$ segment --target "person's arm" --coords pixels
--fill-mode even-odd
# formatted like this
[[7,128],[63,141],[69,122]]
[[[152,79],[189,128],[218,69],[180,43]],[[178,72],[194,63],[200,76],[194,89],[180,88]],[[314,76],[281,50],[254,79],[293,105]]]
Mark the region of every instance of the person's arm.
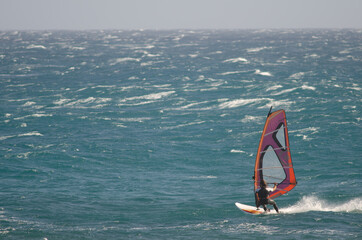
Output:
[[277,187],[277,183],[274,183],[274,187],[272,191],[275,191]]

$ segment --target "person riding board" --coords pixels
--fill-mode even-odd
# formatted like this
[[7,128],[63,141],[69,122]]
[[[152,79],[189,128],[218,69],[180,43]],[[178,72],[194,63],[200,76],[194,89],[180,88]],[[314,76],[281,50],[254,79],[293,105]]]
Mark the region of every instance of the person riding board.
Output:
[[[263,206],[264,211],[268,211],[267,210],[266,204],[273,205],[273,206],[277,213],[279,213],[279,211],[275,201],[269,198],[269,196],[270,192],[266,189],[267,187],[267,182],[263,179],[260,184],[261,189],[260,189],[255,193],[256,195],[256,206],[258,210],[259,208],[259,206]],[[272,191],[273,191],[277,188],[277,184],[275,183],[274,182],[274,187]]]

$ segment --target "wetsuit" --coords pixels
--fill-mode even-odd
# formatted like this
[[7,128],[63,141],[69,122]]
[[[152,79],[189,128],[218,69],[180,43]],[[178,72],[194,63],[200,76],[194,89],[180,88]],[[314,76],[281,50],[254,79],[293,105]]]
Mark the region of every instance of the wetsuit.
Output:
[[269,191],[267,189],[263,188],[260,189],[260,190],[256,192],[258,200],[256,205],[258,209],[260,205],[262,205],[264,210],[267,211],[266,204],[273,205],[273,206],[277,213],[278,211],[278,206],[277,208],[276,202],[268,198],[269,196]]

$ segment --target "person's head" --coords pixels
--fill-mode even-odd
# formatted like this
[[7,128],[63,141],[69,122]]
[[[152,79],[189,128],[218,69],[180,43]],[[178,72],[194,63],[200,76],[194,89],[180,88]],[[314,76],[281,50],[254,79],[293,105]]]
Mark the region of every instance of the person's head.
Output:
[[267,183],[264,179],[262,180],[261,181],[260,185],[262,188],[266,188],[267,187]]

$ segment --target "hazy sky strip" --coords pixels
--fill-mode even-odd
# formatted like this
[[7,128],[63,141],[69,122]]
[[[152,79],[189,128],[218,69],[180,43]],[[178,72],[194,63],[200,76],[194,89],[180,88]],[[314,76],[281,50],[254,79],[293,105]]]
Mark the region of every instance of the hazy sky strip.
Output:
[[362,28],[362,0],[237,0],[0,0],[0,30],[42,30],[65,29],[73,30],[96,29],[232,29],[267,28]]

